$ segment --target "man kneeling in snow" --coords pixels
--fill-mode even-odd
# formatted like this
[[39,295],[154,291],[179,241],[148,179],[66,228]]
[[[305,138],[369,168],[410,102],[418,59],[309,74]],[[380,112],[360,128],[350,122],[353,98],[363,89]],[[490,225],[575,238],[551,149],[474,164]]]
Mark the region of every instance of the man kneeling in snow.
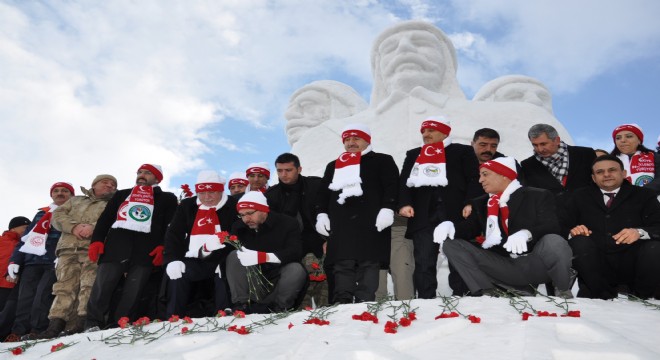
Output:
[[[454,266],[473,294],[480,293],[494,295],[496,287],[517,290],[528,293],[539,284],[552,281],[556,288],[555,295],[566,299],[573,297],[569,287],[572,252],[566,240],[559,236],[560,228],[556,215],[554,197],[549,191],[530,187],[522,187],[517,180],[515,161],[512,157],[502,157],[481,164],[479,181],[487,194],[472,201],[472,212],[469,217],[454,228],[451,223],[444,227],[439,224],[434,233],[434,241],[444,243],[443,250],[449,261]],[[484,239],[476,244],[461,239]],[[457,240],[443,241],[454,238],[454,230]]]
[[240,250],[233,251],[227,258],[227,277],[235,310],[256,313],[277,312],[293,308],[307,282],[308,275],[300,261],[302,257],[302,247],[300,230],[297,220],[286,215],[271,212],[264,195],[256,190],[245,194],[237,204],[238,215],[242,220],[233,224],[232,233],[236,235],[242,246]]

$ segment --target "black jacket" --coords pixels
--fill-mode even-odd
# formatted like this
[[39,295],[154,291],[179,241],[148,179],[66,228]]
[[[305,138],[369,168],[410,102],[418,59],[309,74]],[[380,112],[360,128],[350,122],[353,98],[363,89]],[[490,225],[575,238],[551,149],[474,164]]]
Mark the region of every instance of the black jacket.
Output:
[[660,240],[660,205],[653,190],[632,185],[628,182],[624,181],[610,208],[606,207],[601,190],[596,186],[577,190],[567,203],[561,216],[563,233],[567,236],[572,228],[578,225],[584,225],[593,233],[589,236],[594,239],[601,250],[608,252],[614,252],[626,250],[630,245],[624,244],[616,245],[612,236],[625,228],[641,228],[648,232],[652,240],[656,241]]
[[274,253],[280,260],[282,265],[293,262],[300,262],[303,256],[300,235],[300,230],[297,221],[292,217],[271,211],[268,215],[264,223],[259,226],[257,230],[249,228],[243,221],[236,221],[232,227],[232,234],[236,235],[243,246],[251,250],[269,253]]
[[[530,187],[522,187],[512,193],[507,204],[509,211],[508,227],[510,235],[524,229],[530,231],[532,235],[532,240],[528,242],[528,252],[531,252],[537,241],[546,234],[561,234],[559,222],[556,215],[555,198],[549,191]],[[489,195],[485,195],[472,201],[472,213],[467,219],[456,225],[456,238],[471,240],[478,236],[486,234],[487,206]],[[502,240],[500,244],[489,249],[505,256],[510,254],[502,247],[507,240],[507,234],[501,229]]]
[[566,191],[571,192],[577,189],[587,186],[593,186],[591,175],[592,164],[596,157],[593,148],[568,145],[569,167],[565,187],[552,175],[548,169],[533,155],[522,161],[522,165],[523,177],[526,185],[549,190],[556,195],[558,195]]
[[399,180],[399,197],[398,208],[409,205],[413,207],[415,213],[414,217],[408,219],[407,238],[411,238],[415,232],[437,226],[441,222],[447,220],[457,223],[462,220],[462,210],[469,200],[484,194],[483,190],[478,181],[479,175],[478,171],[479,163],[472,147],[460,144],[452,143],[445,148],[446,165],[448,185],[444,187],[436,186],[408,187],[406,184],[416,160],[420,153],[421,147],[409,150],[406,155]]
[[[191,198],[187,198],[181,201],[167,230],[164,243],[164,265],[176,260],[180,261],[184,259],[190,243],[190,233],[195,221],[198,209],[197,196]],[[216,210],[217,215],[220,223],[221,231],[230,231],[234,222],[238,220],[236,206],[237,202],[233,197],[227,196],[227,201],[221,208]],[[229,245],[221,250],[213,252],[213,255],[207,257],[203,260],[212,261],[219,261],[227,255]]]
[[265,194],[271,211],[275,211],[296,218],[301,229],[302,238],[303,254],[312,253],[317,257],[321,258],[323,254],[322,246],[325,240],[315,231],[316,213],[316,199],[322,178],[311,176],[313,177],[299,176],[297,184],[292,185],[288,185],[280,183],[269,188]]
[[332,263],[337,260],[378,261],[385,264],[389,263],[390,253],[391,231],[390,226],[379,233],[375,226],[378,213],[383,208],[395,210],[397,197],[398,177],[398,169],[392,157],[388,155],[372,151],[361,157],[360,168],[361,187],[364,195],[357,197],[348,197],[343,205],[337,202],[340,191],[332,191],[328,187],[332,181],[335,170],[335,161],[331,161],[326,167],[319,192],[318,203],[320,213],[328,213],[331,226],[330,238],[327,244],[326,263]]
[[112,262],[122,262],[129,260],[131,264],[150,265],[154,257],[149,255],[156,247],[163,244],[165,233],[177,207],[177,197],[169,192],[164,192],[157,185],[154,189],[154,206],[150,233],[145,233],[119,228],[111,228],[115,221],[121,204],[125,201],[131,192],[132,188],[117,191],[110,200],[98,220],[92,236],[92,242],[105,242],[104,252],[99,259],[99,263]]

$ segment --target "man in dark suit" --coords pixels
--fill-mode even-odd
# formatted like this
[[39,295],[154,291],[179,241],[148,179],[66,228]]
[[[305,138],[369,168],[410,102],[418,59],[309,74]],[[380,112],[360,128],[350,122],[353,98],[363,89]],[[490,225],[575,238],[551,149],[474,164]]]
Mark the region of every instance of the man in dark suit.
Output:
[[[466,145],[452,143],[449,136],[451,129],[449,121],[441,116],[428,118],[420,125],[424,146],[409,150],[406,155],[399,182],[399,215],[408,218],[406,238],[412,239],[415,266],[412,279],[419,298],[432,298],[436,297],[437,281],[437,272],[436,268],[439,246],[434,240],[434,232],[444,234],[444,239],[453,229],[453,225],[462,219],[461,213],[468,200],[483,194],[478,184],[478,162],[473,149]],[[462,295],[468,291],[458,276],[452,271],[450,275],[450,284],[455,294]]]
[[[567,299],[573,297],[569,287],[570,283],[571,249],[563,238],[558,235],[560,228],[556,215],[554,196],[546,190],[528,187],[522,187],[516,179],[515,160],[509,157],[503,157],[486,162],[480,166],[480,176],[479,181],[487,194],[473,201],[473,211],[467,219],[456,226],[456,240],[444,240],[443,251],[465,282],[472,293],[492,294],[496,287],[523,289],[550,281],[554,282],[556,295]],[[467,240],[473,239],[481,245],[476,246]]]
[[370,130],[365,124],[348,124],[341,135],[346,152],[327,165],[318,194],[319,213],[317,217],[316,229],[321,235],[330,236],[327,245],[326,262],[332,264],[335,279],[334,302],[349,303],[375,300],[375,293],[379,284],[379,271],[382,264],[389,264],[391,233],[390,227],[393,223],[397,196],[398,170],[392,156],[372,151]]
[[167,288],[168,298],[166,316],[176,315],[185,316],[193,315],[188,307],[194,283],[205,281],[213,288],[214,308],[213,314],[230,306],[229,291],[225,273],[225,262],[228,251],[220,241],[216,234],[222,231],[229,231],[237,219],[236,200],[226,194],[225,181],[213,170],[204,170],[199,173],[195,186],[196,196],[182,200],[178,207],[165,235],[163,256],[168,278]]
[[660,284],[660,205],[653,190],[632,185],[625,179],[627,175],[621,160],[611,155],[604,155],[597,158],[592,167],[592,177],[597,186],[585,188],[576,191],[568,202],[562,220],[565,232],[570,234],[569,242],[574,254],[573,265],[578,272],[579,288],[578,296],[594,298],[609,299],[617,296],[617,286],[625,285],[632,294],[644,298],[653,297]]
[[[562,141],[554,127],[546,124],[535,124],[528,132],[528,137],[534,148],[534,154],[521,162],[525,185],[549,190],[557,196],[593,184],[591,178],[591,164],[595,158],[595,153],[592,148],[567,145]],[[564,201],[560,196],[557,200]]]

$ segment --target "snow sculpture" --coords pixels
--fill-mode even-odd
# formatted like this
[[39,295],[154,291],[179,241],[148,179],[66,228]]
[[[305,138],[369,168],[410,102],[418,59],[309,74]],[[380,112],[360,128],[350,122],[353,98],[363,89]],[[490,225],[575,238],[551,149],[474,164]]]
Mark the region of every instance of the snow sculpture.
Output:
[[526,102],[543,108],[553,115],[552,102],[552,97],[548,88],[539,80],[528,76],[520,75],[505,75],[492,80],[483,85],[473,98],[473,101],[487,101],[506,102],[515,101]]

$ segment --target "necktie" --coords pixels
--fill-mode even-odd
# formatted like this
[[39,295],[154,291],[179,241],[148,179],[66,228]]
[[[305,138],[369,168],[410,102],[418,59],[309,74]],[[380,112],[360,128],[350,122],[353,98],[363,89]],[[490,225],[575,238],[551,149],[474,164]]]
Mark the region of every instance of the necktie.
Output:
[[609,198],[606,203],[606,207],[610,208],[614,198],[615,194],[616,193],[605,193],[603,194],[609,197]]

